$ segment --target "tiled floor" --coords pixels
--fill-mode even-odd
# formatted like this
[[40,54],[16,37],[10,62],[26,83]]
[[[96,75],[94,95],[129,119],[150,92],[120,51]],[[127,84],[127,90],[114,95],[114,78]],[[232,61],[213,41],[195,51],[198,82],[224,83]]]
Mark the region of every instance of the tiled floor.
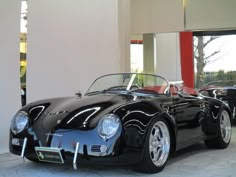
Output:
[[45,164],[41,163],[39,164],[33,163],[27,160],[23,161],[19,156],[15,156],[10,154],[0,154],[0,177],[65,177],[116,177],[114,176],[125,177],[143,176],[152,177],[236,177],[236,126],[233,129],[233,135],[230,146],[224,150],[210,150],[205,147],[203,143],[198,144],[183,150],[177,153],[174,157],[170,158],[167,165],[163,171],[157,174],[144,174],[133,171],[130,167],[113,166],[93,167],[95,166],[80,167],[76,172],[70,165],[64,166],[65,165]]

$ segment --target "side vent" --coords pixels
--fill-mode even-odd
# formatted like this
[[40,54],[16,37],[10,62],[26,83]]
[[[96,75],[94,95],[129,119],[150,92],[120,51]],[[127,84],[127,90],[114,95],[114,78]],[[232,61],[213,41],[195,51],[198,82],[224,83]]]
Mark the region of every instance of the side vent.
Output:
[[91,148],[91,152],[100,153],[105,153],[107,150],[108,149],[106,145],[92,145]]

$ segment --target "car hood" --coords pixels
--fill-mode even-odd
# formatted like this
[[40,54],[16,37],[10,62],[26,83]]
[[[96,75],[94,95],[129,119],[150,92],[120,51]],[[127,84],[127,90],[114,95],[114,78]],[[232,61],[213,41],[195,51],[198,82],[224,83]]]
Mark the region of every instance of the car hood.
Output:
[[61,128],[70,129],[90,129],[95,127],[102,116],[106,114],[110,113],[120,106],[132,102],[136,102],[134,96],[125,94],[97,94],[99,95],[86,96],[82,98],[76,97],[72,97],[53,99],[46,100],[39,102],[35,102],[30,108],[29,112],[36,107],[41,107],[39,106],[47,104],[49,105],[37,119],[34,118],[32,128],[35,129],[43,129],[47,132],[57,129]]

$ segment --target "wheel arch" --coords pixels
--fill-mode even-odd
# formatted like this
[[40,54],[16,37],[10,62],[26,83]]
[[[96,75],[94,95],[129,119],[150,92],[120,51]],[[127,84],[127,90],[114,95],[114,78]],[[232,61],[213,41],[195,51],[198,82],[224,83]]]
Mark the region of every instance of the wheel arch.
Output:
[[[231,112],[226,105],[222,105],[219,111],[217,118],[215,120],[215,137],[211,137],[211,138],[205,140],[205,143],[208,148],[213,148],[222,149],[226,148],[229,144],[232,137],[232,128],[229,129],[225,126],[229,126],[228,125],[232,127],[232,114]],[[223,128],[221,128],[221,116],[223,112],[227,112],[229,117],[228,116],[230,124],[226,125],[223,125]],[[224,132],[223,134],[221,129],[225,129],[222,131]],[[223,120],[223,122],[225,118],[224,116]],[[227,132],[223,131],[226,130]],[[224,122],[223,124],[225,124]]]
[[[210,100],[209,105],[210,109],[209,110],[210,115],[209,118],[206,123],[207,123],[207,130],[206,132],[208,137],[217,137],[220,132],[219,126],[218,128],[217,126],[217,122],[219,121],[221,113],[224,110],[226,110],[230,117],[231,125],[232,123],[232,113],[229,107],[220,101],[218,100]],[[215,108],[214,110],[214,105],[216,105],[220,106],[220,108],[216,110]],[[216,115],[214,117],[214,114],[218,114]]]

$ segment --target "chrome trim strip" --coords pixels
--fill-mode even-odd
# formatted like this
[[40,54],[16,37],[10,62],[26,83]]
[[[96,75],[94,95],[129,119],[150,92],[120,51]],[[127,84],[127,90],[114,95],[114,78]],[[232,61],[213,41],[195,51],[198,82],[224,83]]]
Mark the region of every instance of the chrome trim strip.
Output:
[[[160,112],[156,112],[152,114],[149,114],[139,110],[133,110],[135,111],[127,112],[125,116],[124,114],[124,117],[121,119],[123,120],[129,115],[135,113],[140,113],[145,115],[149,117],[152,117],[158,113]],[[144,124],[144,126],[145,126],[145,125]]]
[[24,155],[27,143],[27,138],[25,136],[24,140],[21,153],[21,157],[24,158]]
[[77,159],[79,147],[79,141],[78,143],[77,141],[74,155],[73,162],[73,169],[75,170],[79,169],[77,167]]

